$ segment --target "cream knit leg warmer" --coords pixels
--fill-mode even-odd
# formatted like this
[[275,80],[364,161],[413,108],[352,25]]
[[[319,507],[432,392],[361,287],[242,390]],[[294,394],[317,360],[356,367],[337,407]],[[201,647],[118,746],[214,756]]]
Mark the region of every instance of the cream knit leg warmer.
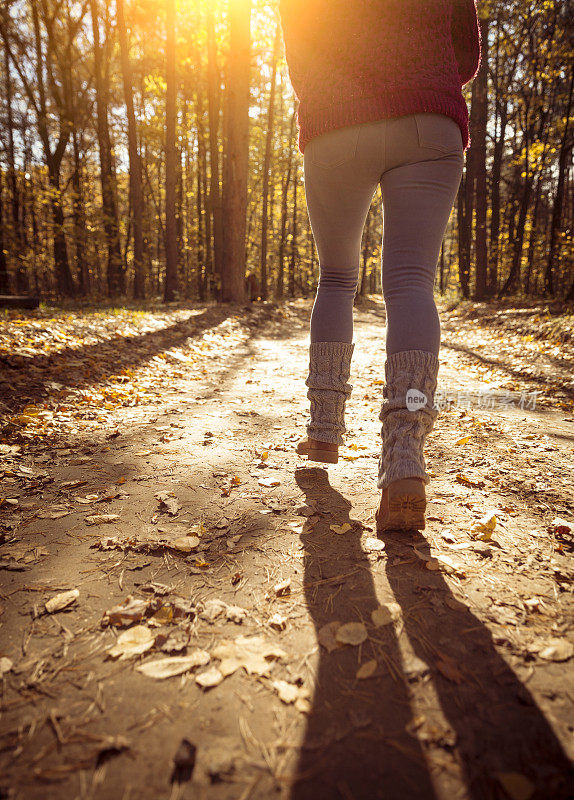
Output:
[[339,342],[311,342],[310,348],[309,375],[305,383],[308,388],[307,396],[310,401],[310,415],[306,428],[308,437],[320,441],[343,445],[343,435],[346,431],[344,420],[345,404],[353,388],[348,382],[353,351],[355,343]]
[[[432,353],[419,350],[398,352],[388,357],[385,364],[385,385],[383,391],[383,400],[379,417],[381,421],[382,449],[379,464],[377,488],[386,488],[393,481],[411,477],[422,478],[426,485],[431,481],[425,469],[423,449],[426,438],[433,426],[438,413],[434,407],[434,394],[436,390],[439,364],[438,358]],[[407,402],[407,390],[418,390],[408,396],[418,398],[418,403]],[[421,397],[420,392],[425,396],[426,400]]]

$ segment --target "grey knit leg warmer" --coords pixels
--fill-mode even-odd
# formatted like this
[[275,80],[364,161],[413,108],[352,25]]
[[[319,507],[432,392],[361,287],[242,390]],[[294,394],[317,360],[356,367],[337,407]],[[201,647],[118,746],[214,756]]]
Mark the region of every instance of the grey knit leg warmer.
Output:
[[308,388],[307,396],[310,401],[310,415],[306,427],[308,437],[320,441],[343,445],[343,435],[346,431],[344,420],[345,404],[353,388],[348,382],[353,351],[355,343],[339,342],[311,342],[310,347],[309,375],[305,383]]
[[[379,417],[381,421],[382,449],[379,464],[377,488],[386,488],[393,481],[411,477],[422,478],[426,485],[431,481],[426,471],[423,449],[426,438],[439,412],[434,407],[434,396],[436,389],[439,364],[438,358],[432,353],[419,350],[398,352],[388,357],[385,364],[385,385],[383,391],[383,400]],[[407,391],[409,400],[407,404]]]

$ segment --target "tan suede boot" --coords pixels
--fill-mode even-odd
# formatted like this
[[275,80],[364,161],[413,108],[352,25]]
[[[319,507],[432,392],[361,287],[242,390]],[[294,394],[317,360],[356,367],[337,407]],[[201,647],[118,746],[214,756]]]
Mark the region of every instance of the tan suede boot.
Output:
[[352,391],[352,385],[348,383],[354,343],[340,342],[311,342],[309,352],[309,374],[305,384],[308,388],[307,396],[310,401],[310,415],[306,423],[307,437],[299,442],[296,449],[299,454],[305,455],[311,460],[332,463],[338,463],[338,446],[344,443],[343,435],[346,431],[345,422],[345,404]]
[[425,468],[424,444],[438,414],[434,404],[439,364],[438,359],[434,354],[425,351],[413,350],[396,353],[388,357],[385,366],[385,384],[380,415],[382,444],[377,487],[383,490],[379,509],[376,514],[377,530],[398,529],[424,529],[426,504],[425,487],[431,480]]

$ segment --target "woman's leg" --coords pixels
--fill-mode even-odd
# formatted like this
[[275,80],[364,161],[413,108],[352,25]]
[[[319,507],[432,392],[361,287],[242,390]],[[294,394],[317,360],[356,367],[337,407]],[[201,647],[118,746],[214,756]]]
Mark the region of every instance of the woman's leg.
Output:
[[310,417],[307,422],[308,438],[337,445],[343,443],[345,403],[353,387],[348,383],[353,349],[353,301],[357,290],[362,232],[373,195],[380,177],[380,164],[376,157],[380,151],[380,133],[362,126],[351,126],[332,131],[311,141],[306,147],[304,159],[306,200],[311,225],[319,256],[320,278],[311,318],[309,374],[306,382],[310,404]]
[[310,336],[312,342],[353,342],[353,303],[358,284],[362,233],[371,202],[379,180],[380,131],[377,136],[374,127],[353,126],[335,130],[310,142],[305,149],[304,160],[305,188],[308,213],[319,258],[320,278],[311,317]]
[[423,448],[438,413],[434,401],[439,367],[440,325],[433,294],[435,271],[444,234],[461,180],[464,158],[460,130],[454,120],[439,114],[417,114],[400,118],[387,128],[387,156],[381,181],[384,217],[383,250],[383,288],[387,318],[385,381],[380,415],[382,443],[377,486],[389,490],[388,501],[390,510],[384,524],[393,527],[398,525],[424,527],[424,488],[412,480],[408,496],[391,498],[392,492],[406,480],[416,478],[426,484],[431,480],[426,470]]
[[[413,147],[419,149],[422,160],[395,166],[382,174],[381,183],[384,215],[382,280],[387,319],[386,355],[409,350],[422,350],[438,355],[440,346],[440,325],[433,292],[436,268],[444,235],[460,183],[464,159],[462,149],[445,154],[428,148],[419,148],[413,117],[404,117],[404,126],[395,124],[387,130],[387,153],[396,148],[395,158],[400,158],[401,141],[391,137],[402,132],[401,140],[411,159]],[[414,128],[414,142],[409,142],[407,125],[409,120]],[[447,132],[454,122],[444,117]]]

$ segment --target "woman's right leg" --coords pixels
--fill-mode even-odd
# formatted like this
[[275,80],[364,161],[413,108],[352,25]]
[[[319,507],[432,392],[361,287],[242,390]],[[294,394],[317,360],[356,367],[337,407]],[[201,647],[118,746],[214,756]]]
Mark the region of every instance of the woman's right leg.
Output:
[[358,284],[362,235],[365,222],[380,176],[380,145],[382,130],[375,130],[375,126],[351,126],[333,131],[310,141],[305,150],[304,159],[305,191],[308,213],[319,258],[319,282],[311,317],[311,342],[328,341],[353,342],[353,303]]
[[353,350],[353,303],[358,283],[361,242],[364,225],[380,176],[380,149],[381,133],[372,126],[350,126],[313,139],[306,147],[304,157],[306,201],[311,225],[319,257],[320,278],[311,317],[309,374],[306,383],[311,404],[307,432],[308,438],[337,445],[343,443],[345,403],[353,387],[348,381]]

